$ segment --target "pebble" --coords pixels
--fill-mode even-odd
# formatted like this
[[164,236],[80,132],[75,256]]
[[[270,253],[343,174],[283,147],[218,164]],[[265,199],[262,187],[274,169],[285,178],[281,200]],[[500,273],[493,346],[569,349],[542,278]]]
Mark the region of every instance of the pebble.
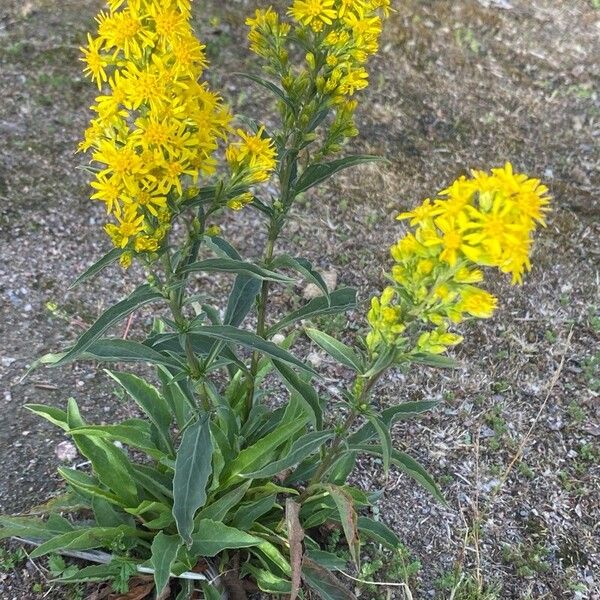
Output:
[[[323,279],[329,292],[334,291],[337,285],[338,277],[337,271],[333,270],[329,270],[321,273]],[[305,288],[303,294],[304,299],[311,300],[323,295],[322,291],[315,283],[309,283]]]
[[69,441],[63,441],[56,445],[55,452],[58,459],[62,462],[73,462],[77,458],[78,454],[76,447]]

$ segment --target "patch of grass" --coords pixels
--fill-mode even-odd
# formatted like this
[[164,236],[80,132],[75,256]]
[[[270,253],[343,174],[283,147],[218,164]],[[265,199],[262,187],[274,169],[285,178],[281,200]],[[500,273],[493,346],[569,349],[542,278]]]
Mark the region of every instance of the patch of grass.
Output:
[[446,597],[456,600],[500,600],[501,596],[501,585],[495,582],[489,584],[481,583],[472,575],[466,573],[459,569],[455,569],[444,572],[435,582],[435,587],[442,592],[448,593]]
[[582,408],[576,400],[572,400],[567,409],[567,413],[573,423],[579,424],[583,423],[586,419],[587,415],[586,411]]
[[454,35],[455,40],[458,45],[474,54],[479,54],[482,49],[482,45],[471,28],[461,26],[455,30]]
[[514,545],[505,544],[502,551],[504,561],[514,567],[518,576],[528,578],[545,573],[550,569],[550,565],[547,560],[549,552],[543,542],[528,542]]
[[26,552],[21,548],[11,550],[0,546],[0,572],[12,572],[18,565],[26,560],[27,556]]
[[600,352],[597,353],[587,358],[583,362],[583,372],[588,384],[588,387],[595,392],[600,392]]

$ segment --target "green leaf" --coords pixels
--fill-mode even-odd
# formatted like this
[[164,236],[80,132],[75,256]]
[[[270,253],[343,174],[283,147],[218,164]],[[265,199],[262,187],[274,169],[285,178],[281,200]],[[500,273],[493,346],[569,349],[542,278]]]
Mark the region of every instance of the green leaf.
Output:
[[400,540],[391,529],[381,522],[365,516],[358,516],[358,527],[359,531],[377,542],[382,544],[392,549],[398,548],[401,544]]
[[125,299],[107,309],[96,321],[78,340],[73,347],[68,350],[53,366],[63,365],[74,360],[78,356],[84,352],[111,326],[135,310],[146,304],[163,298],[162,294],[157,291],[147,284],[144,284],[136,289]]
[[125,424],[75,427],[68,432],[75,436],[81,436],[96,437],[121,442],[130,446],[141,450],[153,458],[159,460],[165,456],[165,453],[157,447],[153,440],[151,428],[149,423],[144,421],[133,423]]
[[68,532],[62,523],[54,522],[49,520],[47,521],[30,517],[20,517],[4,516],[0,515],[0,540],[12,537],[32,538],[35,539],[46,540],[55,536]]
[[64,467],[59,467],[58,472],[67,482],[73,489],[87,497],[93,498],[94,497],[102,498],[112,503],[122,507],[127,506],[127,503],[119,496],[100,487],[97,480],[77,470]]
[[123,252],[122,248],[113,248],[96,262],[86,269],[86,271],[79,276],[68,288],[70,290],[93,277],[109,265],[118,260]]
[[242,504],[236,512],[231,521],[231,525],[237,528],[245,531],[249,530],[254,523],[262,516],[270,512],[275,506],[277,498],[276,493],[268,496],[260,498],[252,502]]
[[224,521],[227,514],[231,509],[239,504],[246,494],[252,483],[251,481],[246,481],[220,498],[212,502],[200,510],[196,517],[196,521],[203,519],[208,519],[216,521]]
[[301,416],[292,404],[288,404],[285,415],[276,429],[258,440],[255,444],[242,450],[238,455],[226,468],[223,479],[223,486],[242,476],[241,474],[251,472],[262,468],[270,461],[276,449],[288,441],[299,431],[304,428],[308,420],[308,415]]
[[313,328],[306,328],[305,330],[308,336],[318,345],[335,359],[335,360],[359,373],[363,370],[361,357],[356,352],[346,345],[325,333]]
[[256,278],[260,280],[266,280],[284,283],[292,283],[293,279],[279,274],[271,270],[263,268],[250,262],[228,258],[214,258],[192,263],[183,269],[181,273],[204,272],[218,272],[242,274],[252,278]]
[[268,594],[279,595],[289,595],[292,590],[292,583],[288,580],[276,575],[270,570],[258,567],[250,563],[246,563],[243,567],[243,573],[249,573],[255,581],[261,591]]
[[104,564],[92,565],[78,569],[73,571],[69,568],[62,574],[54,579],[50,580],[62,583],[76,583],[103,582],[112,580],[119,574],[121,567],[114,562],[109,564]]
[[356,306],[356,289],[345,287],[347,288],[339,288],[327,296],[320,296],[311,300],[304,306],[290,313],[268,329],[267,337],[271,337],[280,330],[298,321],[328,314],[336,314],[348,311]]
[[171,411],[169,405],[155,387],[149,384],[141,378],[129,373],[119,373],[106,370],[107,374],[123,387],[128,394],[144,412],[157,429],[162,443],[166,452],[174,455],[174,450],[170,433],[170,427],[172,420]]
[[356,462],[357,452],[345,451],[334,463],[328,472],[327,477],[328,481],[336,485],[344,485],[354,468]]
[[161,389],[162,395],[169,406],[172,413],[175,417],[178,428],[182,430],[189,421],[195,409],[193,395],[187,394],[184,388],[185,383],[180,383],[175,380],[171,371],[162,366],[158,366],[158,375],[161,382]]
[[179,533],[189,547],[192,543],[192,534],[194,527],[194,514],[206,501],[206,488],[212,469],[212,442],[210,432],[210,422],[207,414],[185,430],[177,454],[173,484],[173,495],[174,499],[173,512]]
[[227,526],[220,522],[207,519],[201,519],[197,525],[197,532],[192,535],[192,544],[190,552],[193,556],[211,557],[216,555],[226,549],[235,549],[244,548],[260,544],[263,541],[259,538],[232,527]]
[[357,155],[343,158],[324,163],[309,165],[299,179],[294,188],[295,194],[299,194],[304,192],[316,185],[324,181],[336,173],[344,169],[360,164],[377,161],[386,161],[383,157],[371,155]]
[[413,363],[421,364],[435,368],[452,369],[457,369],[461,366],[459,362],[452,358],[447,356],[439,355],[428,353],[414,353],[416,354],[405,355],[406,359]]
[[213,585],[209,583],[204,582],[201,586],[204,599],[207,600],[221,600],[222,596],[220,591]]
[[344,570],[347,565],[347,561],[333,553],[315,549],[308,549],[305,555],[310,559],[322,567],[331,571],[338,570]]
[[154,570],[154,580],[156,588],[156,596],[159,597],[168,583],[171,574],[171,570],[177,556],[178,551],[182,544],[181,538],[177,535],[166,535],[161,531],[155,537],[152,543],[151,549],[152,555],[150,561],[151,566]]
[[253,307],[262,284],[258,279],[244,275],[238,275],[230,293],[224,319],[224,323],[235,327],[238,327]]
[[277,461],[271,463],[259,470],[247,473],[242,473],[242,477],[255,479],[270,478],[287,469],[301,462],[320,448],[328,440],[334,436],[334,430],[326,430],[322,431],[313,431],[304,435],[294,442],[289,451],[284,457]]
[[114,505],[102,498],[94,497],[92,500],[92,507],[96,523],[100,527],[117,527],[121,525],[126,525],[131,527],[135,527],[135,522],[129,515],[122,511],[115,508]]
[[296,392],[305,403],[308,410],[311,415],[312,426],[316,429],[321,429],[323,421],[321,404],[317,392],[311,385],[296,374],[294,370],[279,360],[273,359],[272,363],[281,376],[286,386],[292,393]]
[[273,343],[264,339],[250,331],[242,330],[230,325],[224,325],[222,326],[210,326],[200,327],[199,332],[203,335],[216,339],[240,345],[259,352],[271,357],[293,365],[305,371],[315,374],[314,370],[285,350]]
[[30,558],[37,558],[45,555],[49,553],[68,550],[85,550],[103,547],[110,547],[111,544],[124,536],[137,536],[138,533],[136,529],[125,526],[117,527],[96,527],[76,529],[72,531],[56,536],[37,547],[30,554]]
[[[416,401],[414,402],[406,402],[389,408],[382,411],[381,418],[388,428],[391,428],[393,424],[400,420],[408,419],[435,408],[440,403],[436,401]],[[373,438],[377,433],[374,426],[370,423],[367,423],[348,438],[348,444],[351,445],[361,444]]]
[[310,262],[302,257],[294,258],[288,255],[281,255],[276,258],[270,265],[273,269],[278,268],[287,268],[295,271],[301,274],[304,278],[313,283],[322,291],[325,296],[329,296],[329,290],[323,278],[319,272],[315,270]]
[[349,590],[327,569],[323,567],[316,562],[305,556],[303,560],[302,571],[303,579],[306,584],[315,591],[322,600],[357,600],[353,593]]
[[140,362],[166,366],[181,370],[183,365],[178,361],[170,356],[159,352],[145,344],[134,341],[117,338],[104,338],[92,343],[83,354],[83,358],[90,358],[102,362],[114,362],[133,363]]
[[[431,493],[441,504],[446,504],[445,499],[436,484],[433,478],[421,464],[407,454],[394,449],[392,452],[391,460],[392,464],[411,477],[425,489]],[[382,448],[378,445],[357,445],[350,448],[360,452],[382,456]]]
[[393,447],[390,430],[386,424],[379,416],[373,413],[371,413],[366,415],[368,420],[374,427],[378,435],[383,452],[382,456],[383,458],[384,472],[386,476],[389,471]]
[[234,75],[240,76],[255,82],[271,92],[273,94],[281,100],[291,109],[294,114],[296,113],[296,109],[294,105],[288,97],[284,90],[283,90],[271,82],[265,79],[255,75],[244,73],[234,73]]
[[330,495],[333,499],[338,512],[349,549],[353,560],[358,570],[360,567],[360,541],[358,533],[357,516],[352,497],[348,492],[341,487],[329,484],[322,486]]
[[173,477],[169,474],[160,472],[156,468],[146,465],[138,464],[133,467],[133,476],[136,483],[157,500],[161,502],[166,502],[173,497]]
[[38,404],[24,404],[26,409],[44,418],[53,424],[66,431],[70,430],[67,422],[67,413],[63,410],[55,407]]

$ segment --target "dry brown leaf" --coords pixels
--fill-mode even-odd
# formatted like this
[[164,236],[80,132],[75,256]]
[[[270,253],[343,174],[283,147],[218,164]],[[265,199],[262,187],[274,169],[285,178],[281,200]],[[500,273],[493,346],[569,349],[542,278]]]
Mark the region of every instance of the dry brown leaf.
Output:
[[302,543],[304,538],[304,532],[299,519],[300,506],[289,497],[286,501],[286,520],[290,550],[290,558],[292,577],[292,582],[290,600],[294,600],[297,598],[301,583],[303,551]]

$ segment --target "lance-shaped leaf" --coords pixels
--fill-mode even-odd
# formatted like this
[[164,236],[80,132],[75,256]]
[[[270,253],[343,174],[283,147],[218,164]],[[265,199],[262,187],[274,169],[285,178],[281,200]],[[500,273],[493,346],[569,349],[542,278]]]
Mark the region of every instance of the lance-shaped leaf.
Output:
[[295,258],[288,255],[280,255],[270,265],[273,269],[278,268],[287,268],[295,271],[301,274],[304,278],[313,283],[327,296],[329,292],[328,288],[321,274],[313,268],[312,264],[308,260],[299,257]]
[[261,77],[252,74],[244,73],[235,73],[233,74],[253,81],[269,91],[288,106],[295,115],[296,108],[287,95],[284,90],[283,90],[271,82]]
[[[413,402],[407,402],[385,409],[380,416],[383,423],[390,429],[396,421],[408,419],[435,408],[440,403],[436,401],[415,401]],[[348,444],[353,445],[362,444],[373,438],[378,433],[372,423],[367,423],[348,438]]]
[[294,187],[295,194],[302,193],[324,181],[336,173],[344,169],[363,163],[378,161],[386,161],[383,157],[372,155],[356,155],[335,160],[325,163],[321,163],[310,165],[303,173]]
[[98,480],[87,475],[77,470],[59,466],[58,471],[59,473],[75,491],[87,498],[92,498],[96,497],[104,499],[111,503],[121,507],[127,507],[128,503],[120,497],[115,494],[100,487]]
[[182,364],[171,356],[161,353],[147,345],[135,341],[118,338],[103,338],[92,343],[83,354],[83,358],[90,358],[102,362],[113,362],[134,363],[139,362],[165,366],[177,369],[182,369]]
[[331,429],[323,431],[313,431],[304,435],[294,442],[289,451],[284,457],[277,461],[271,463],[259,470],[247,473],[242,473],[242,477],[255,479],[264,478],[269,478],[299,463],[319,449],[325,442],[333,437],[334,433]]
[[382,522],[363,516],[358,516],[358,528],[361,533],[377,542],[382,544],[392,549],[398,548],[401,544],[400,540],[394,532]]
[[235,549],[251,547],[260,544],[263,540],[238,529],[224,525],[223,523],[207,519],[202,519],[197,524],[197,531],[192,536],[192,544],[190,552],[194,556],[211,557],[216,555],[226,549]]
[[207,414],[185,430],[177,455],[173,485],[173,513],[179,533],[187,545],[191,547],[192,541],[191,535],[194,529],[194,514],[206,501],[206,488],[212,469],[212,444],[209,419]]
[[268,329],[267,337],[270,337],[282,329],[300,320],[313,318],[319,316],[330,314],[336,314],[348,311],[356,306],[356,290],[352,288],[340,288],[326,296],[320,296],[311,300],[302,307],[288,314]]
[[59,366],[71,361],[84,352],[111,326],[116,323],[135,310],[146,304],[163,298],[162,294],[150,286],[146,284],[139,287],[125,299],[107,309],[97,320],[61,358],[52,365]]
[[180,536],[174,535],[166,535],[161,531],[155,537],[152,543],[151,550],[152,554],[150,563],[154,571],[154,580],[156,588],[156,596],[160,597],[170,578],[172,566],[175,561],[178,551],[182,544]]
[[172,420],[171,410],[167,402],[158,391],[155,387],[149,384],[141,378],[129,373],[122,373],[107,371],[110,376],[121,385],[128,394],[144,412],[149,418],[156,428],[166,451],[170,453],[174,452],[170,434],[170,427]]
[[296,373],[293,369],[281,361],[277,360],[272,360],[273,364],[281,376],[286,386],[292,393],[296,392],[305,403],[307,408],[311,415],[311,419],[313,426],[317,429],[321,429],[323,420],[322,415],[322,409],[318,395],[316,391],[310,383],[305,381],[300,377]]
[[447,356],[439,355],[428,353],[416,353],[414,354],[406,355],[405,357],[408,361],[419,364],[422,364],[436,368],[451,369],[457,369],[461,366],[459,362],[452,358]]
[[277,273],[273,271],[245,261],[229,258],[213,258],[195,262],[182,269],[182,273],[203,272],[218,272],[242,274],[254,278],[282,283],[291,283],[294,281],[286,276]]
[[351,556],[358,570],[360,567],[360,541],[358,533],[358,518],[351,495],[341,487],[330,485],[324,485],[323,487],[330,495],[334,502],[340,517],[342,526],[349,548]]
[[254,305],[257,296],[261,287],[261,283],[258,279],[244,275],[238,275],[230,293],[223,323],[236,327],[241,324]]
[[104,268],[118,260],[123,252],[122,248],[114,248],[111,250],[85,270],[69,287],[68,289],[72,289],[89,279],[93,277],[104,269]]
[[366,414],[368,420],[373,426],[376,431],[380,441],[382,452],[384,471],[386,475],[389,471],[393,447],[390,430],[386,423],[375,413]]
[[67,415],[66,411],[55,407],[38,404],[26,404],[25,408],[38,415],[55,425],[66,431],[70,430],[67,420]]
[[359,373],[363,370],[361,358],[353,349],[325,333],[316,329],[308,328],[306,330],[307,335],[318,345],[337,361]]
[[[411,477],[425,489],[431,493],[440,503],[446,504],[445,499],[436,484],[433,478],[421,464],[406,453],[393,449],[391,457],[392,464]],[[353,450],[378,456],[382,456],[383,451],[380,445],[359,444],[349,447]]]
[[312,374],[316,374],[312,368],[296,358],[290,353],[273,343],[262,338],[254,333],[228,325],[221,326],[208,326],[202,327],[198,330],[202,335],[219,340],[240,345],[259,352],[272,358],[278,359],[284,362],[295,366]]
[[309,587],[313,589],[322,600],[357,600],[355,595],[338,580],[330,571],[311,559],[305,556],[303,560],[302,571],[303,580]]

